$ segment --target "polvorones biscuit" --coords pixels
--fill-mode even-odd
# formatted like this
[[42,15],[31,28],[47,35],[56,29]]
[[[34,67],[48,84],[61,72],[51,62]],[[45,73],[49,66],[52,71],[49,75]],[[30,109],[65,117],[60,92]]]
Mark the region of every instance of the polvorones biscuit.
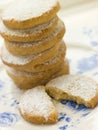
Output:
[[[34,55],[28,56],[30,57],[26,56],[28,57],[24,56],[17,56],[13,55],[6,50],[6,48],[3,48],[2,51],[2,60],[4,64],[8,65],[8,66],[13,68],[17,70],[29,72],[37,72],[46,70],[54,68],[61,64],[64,60],[65,55],[66,51],[66,47],[64,42],[63,41],[59,49],[57,54],[55,54],[57,55],[51,58],[51,59],[45,62],[44,63],[43,58],[46,58],[46,61],[47,59],[47,57],[40,55],[40,54],[36,56]],[[49,55],[49,53],[46,54]],[[36,62],[33,61],[35,60]]]
[[7,41],[18,42],[29,42],[41,40],[41,39],[46,37],[54,31],[58,26],[63,26],[64,28],[63,22],[59,20],[59,22],[57,17],[56,17],[54,18],[50,21],[46,23],[42,24],[32,28],[24,30],[15,30],[7,28],[1,21],[0,26],[0,33],[4,39],[9,40]]
[[20,100],[19,109],[20,113],[24,119],[32,123],[37,124],[52,124],[57,122],[58,118],[58,113],[54,105],[51,100],[51,99],[47,94],[45,91],[45,90],[44,86],[38,86],[38,87],[28,90],[22,95]]
[[10,28],[15,29],[26,29],[31,28],[37,25],[42,24],[46,22],[47,22],[53,18],[58,11],[59,11],[60,7],[59,3],[55,0],[44,0],[46,1],[40,0],[41,1],[37,0],[22,0],[18,2],[17,1],[13,1],[12,5],[11,3],[10,5],[4,12],[2,16],[2,19],[5,25]]
[[6,67],[6,70],[8,74],[13,80],[18,87],[22,89],[29,89],[35,87],[39,85],[44,85],[52,79],[56,77],[60,76],[64,74],[69,74],[69,64],[66,58],[65,62],[64,62],[59,66],[54,69],[50,69],[46,71],[38,72],[33,73],[32,71],[32,73],[28,72],[18,71],[13,69],[9,67]]
[[78,104],[82,104],[88,107],[94,108],[98,103],[98,86],[96,82],[91,78],[83,75],[64,75],[62,76],[61,76],[52,80],[48,83],[47,82],[46,89],[46,90],[50,96],[54,97],[57,100],[71,100],[77,102]]
[[35,42],[34,41],[32,42],[23,43],[19,42],[10,42],[6,40],[4,41],[7,49],[9,49],[7,50],[13,54],[18,55],[27,55],[39,53],[48,49],[54,46],[59,46],[60,42],[61,44],[61,39],[62,39],[64,35],[65,29],[63,26],[59,27],[61,26],[57,26],[55,30],[48,36],[47,37]]

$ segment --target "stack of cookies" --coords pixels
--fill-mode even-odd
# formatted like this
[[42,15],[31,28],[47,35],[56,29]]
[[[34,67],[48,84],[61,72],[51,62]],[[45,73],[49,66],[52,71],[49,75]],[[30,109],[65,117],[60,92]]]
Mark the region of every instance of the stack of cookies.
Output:
[[66,51],[66,47],[64,41],[62,40],[65,32],[65,27],[63,23],[59,18],[57,15],[58,10],[59,11],[60,7],[59,3],[55,0],[22,0],[20,1],[13,1],[9,6],[4,12],[2,15],[2,21],[0,24],[0,32],[2,36],[4,39],[4,44],[2,50],[2,60],[6,67],[5,67],[7,71],[8,74],[20,88],[27,89],[32,88],[38,85],[45,84],[50,80],[55,77],[65,74],[69,74],[69,67],[67,59],[65,57]]

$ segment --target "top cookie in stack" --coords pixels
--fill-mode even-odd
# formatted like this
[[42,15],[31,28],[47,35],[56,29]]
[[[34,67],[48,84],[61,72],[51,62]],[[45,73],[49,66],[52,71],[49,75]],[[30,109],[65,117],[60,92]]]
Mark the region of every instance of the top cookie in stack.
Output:
[[44,84],[52,78],[50,77],[58,76],[64,74],[68,74],[69,70],[69,66],[66,58],[65,60],[66,48],[64,41],[62,41],[65,31],[65,27],[62,21],[58,18],[57,13],[59,11],[60,7],[59,3],[55,0],[22,0],[20,1],[13,1],[11,5],[6,9],[2,15],[2,21],[0,24],[0,32],[2,36],[4,39],[4,45],[2,49],[2,59],[3,63],[7,66],[6,68],[9,75],[19,87],[26,89],[34,87],[41,84]]
[[42,24],[46,22],[48,22],[53,18],[54,18],[57,12],[59,11],[60,7],[59,3],[55,0],[44,0],[46,1],[40,0],[23,0],[19,1],[14,1],[5,11],[2,17],[2,19],[5,25],[10,28],[15,29],[26,29],[31,28],[40,24]]

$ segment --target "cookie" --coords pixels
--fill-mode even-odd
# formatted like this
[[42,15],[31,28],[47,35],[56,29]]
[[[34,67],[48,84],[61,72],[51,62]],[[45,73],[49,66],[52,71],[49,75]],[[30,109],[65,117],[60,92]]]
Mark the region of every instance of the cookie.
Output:
[[[28,57],[29,56],[17,56],[13,55],[9,52],[7,51],[5,47],[2,50],[2,60],[4,64],[17,70],[29,72],[37,72],[46,70],[54,68],[63,62],[64,60],[65,55],[66,51],[66,47],[64,42],[63,41],[59,49],[57,54],[49,60],[46,59],[49,58],[51,58],[48,56],[51,56],[50,50],[46,51],[46,53],[44,52],[42,56],[42,54],[38,54],[36,57],[36,55],[32,55]],[[46,62],[43,62],[44,59],[44,61],[46,60]],[[54,52],[54,48],[52,51]],[[46,56],[47,54],[47,57]]]
[[28,72],[18,71],[13,69],[9,67],[6,67],[6,70],[8,74],[13,80],[14,82],[19,88],[24,89],[29,89],[39,85],[44,85],[48,82],[55,77],[57,77],[64,74],[68,74],[69,72],[69,65],[67,60],[64,61],[66,62],[61,62],[63,63],[59,66],[55,67],[55,69],[50,69],[46,71],[38,72],[35,73],[31,72],[33,73]]
[[31,89],[27,91],[22,95],[20,100],[19,109],[20,113],[25,120],[31,123],[38,124],[53,124],[57,122],[58,118],[58,113],[54,105],[51,100],[51,99],[47,94],[45,91],[44,86],[38,86],[38,87]]
[[61,40],[63,37],[65,32],[65,28],[62,26],[63,27],[58,27],[47,37],[35,42],[22,43],[18,42],[20,43],[16,42],[10,42],[6,40],[4,42],[6,46],[6,47],[10,53],[11,52],[12,54],[19,55],[27,55],[39,53],[48,49],[54,46],[55,45],[59,46],[58,45],[60,44]]
[[4,39],[9,40],[7,41],[18,42],[29,42],[41,40],[41,39],[46,37],[53,32],[56,28],[56,27],[61,26],[65,26],[62,24],[64,23],[59,20],[59,22],[57,17],[55,17],[50,21],[48,21],[48,22],[37,26],[29,29],[23,30],[14,30],[7,28],[1,21],[0,26],[0,33]]
[[83,75],[64,75],[62,76],[61,76],[52,80],[48,83],[47,82],[46,89],[46,90],[50,96],[51,96],[57,100],[71,100],[77,102],[78,104],[82,104],[88,107],[93,108],[98,104],[98,86],[96,82],[91,78]]
[[15,29],[24,29],[31,28],[37,25],[42,24],[46,22],[47,22],[53,18],[58,11],[59,11],[60,7],[59,3],[55,0],[44,0],[46,1],[40,0],[41,1],[37,0],[23,0],[19,1],[12,1],[14,2],[10,4],[9,7],[6,8],[2,15],[2,19],[5,25],[10,28]]

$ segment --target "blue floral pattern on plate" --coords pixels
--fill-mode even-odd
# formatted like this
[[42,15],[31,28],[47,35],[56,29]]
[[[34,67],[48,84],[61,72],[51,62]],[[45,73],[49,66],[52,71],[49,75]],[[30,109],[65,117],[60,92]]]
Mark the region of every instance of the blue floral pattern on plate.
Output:
[[67,130],[68,126],[69,125],[63,125],[65,126],[61,126],[60,125],[59,130]]
[[85,57],[79,60],[78,63],[77,67],[79,71],[79,73],[83,73],[89,71],[98,67],[98,55],[92,55],[91,57],[85,58]]
[[[83,105],[79,105],[75,102],[71,101],[67,101],[63,100],[62,99],[61,104],[64,105],[66,110],[65,109],[66,113],[64,112],[60,112],[59,115],[58,121],[61,122],[63,121],[64,123],[65,124],[61,126],[60,125],[59,130],[66,130],[71,127],[74,127],[81,122],[81,119],[87,116],[91,113],[92,110],[88,108]],[[69,113],[68,115],[68,110],[69,110],[73,113]],[[79,116],[77,118],[73,118],[77,115]]]
[[95,47],[98,46],[98,41],[91,41],[91,43],[90,41],[91,45]]
[[83,29],[83,33],[87,38],[88,39],[90,44],[91,44],[92,47],[97,47],[98,45],[98,27],[94,28],[90,28],[84,27]]
[[98,35],[98,27],[89,28],[87,27],[83,27],[83,34],[89,38],[91,39],[89,40],[91,40]]
[[4,86],[4,82],[0,80],[0,89]]
[[17,121],[18,123],[19,118],[20,117],[16,114],[8,112],[2,112],[4,113],[0,113],[0,126],[2,127],[6,127],[13,126]]

